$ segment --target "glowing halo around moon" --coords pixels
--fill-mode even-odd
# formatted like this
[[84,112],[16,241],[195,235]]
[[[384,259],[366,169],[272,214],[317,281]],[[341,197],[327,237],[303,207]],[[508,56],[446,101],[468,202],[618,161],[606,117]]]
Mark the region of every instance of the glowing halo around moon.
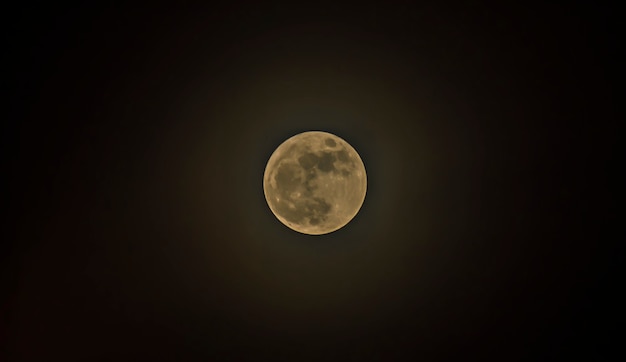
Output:
[[308,131],[296,135],[283,142],[272,154],[266,166],[263,181],[264,194],[270,209],[280,222],[293,230],[304,234],[319,235],[330,233],[347,225],[358,213],[364,201],[367,187],[367,178],[363,162],[354,148],[343,139],[330,133],[318,131]]

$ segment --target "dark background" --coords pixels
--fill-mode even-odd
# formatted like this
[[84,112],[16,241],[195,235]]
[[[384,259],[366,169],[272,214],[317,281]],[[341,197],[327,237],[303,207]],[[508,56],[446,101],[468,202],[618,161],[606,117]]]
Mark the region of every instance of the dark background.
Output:
[[[617,220],[617,196],[612,190],[611,170],[621,167],[617,155],[618,20],[615,9],[598,5],[495,5],[436,6],[409,2],[293,5],[262,2],[196,6],[181,2],[175,6],[119,7],[32,5],[6,10],[4,23],[5,83],[9,85],[2,128],[4,203],[8,212],[3,229],[0,330],[0,351],[9,361],[188,360],[463,360],[554,360],[567,354],[591,360],[609,359],[624,325],[620,318],[618,263],[624,262],[623,231],[612,236],[611,227]],[[368,194],[360,212],[347,227],[326,236],[303,236],[283,226],[267,208],[262,189],[263,167],[274,149],[287,138],[306,129],[335,132],[359,151],[368,172]]]

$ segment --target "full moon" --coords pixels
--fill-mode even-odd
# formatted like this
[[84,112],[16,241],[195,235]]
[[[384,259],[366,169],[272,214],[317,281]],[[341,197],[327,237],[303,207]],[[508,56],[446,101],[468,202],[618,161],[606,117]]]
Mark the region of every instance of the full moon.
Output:
[[319,235],[330,233],[343,227],[353,219],[360,209],[364,201],[367,187],[367,179],[364,164],[355,149],[344,140],[330,133],[318,131],[310,131],[298,134],[286,140],[272,154],[266,166],[263,181],[264,194],[269,207],[278,220],[293,230],[304,234]]

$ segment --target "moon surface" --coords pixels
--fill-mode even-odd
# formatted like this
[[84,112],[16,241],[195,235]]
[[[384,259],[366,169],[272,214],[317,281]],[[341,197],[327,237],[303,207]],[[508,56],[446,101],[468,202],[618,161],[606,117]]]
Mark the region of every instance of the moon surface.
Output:
[[318,131],[308,131],[296,135],[283,142],[272,154],[265,168],[263,183],[265,197],[271,210],[278,220],[291,229],[304,234],[317,235],[330,233],[343,227],[355,217],[364,202],[367,186],[367,179],[364,165],[356,150],[343,139],[330,133]]

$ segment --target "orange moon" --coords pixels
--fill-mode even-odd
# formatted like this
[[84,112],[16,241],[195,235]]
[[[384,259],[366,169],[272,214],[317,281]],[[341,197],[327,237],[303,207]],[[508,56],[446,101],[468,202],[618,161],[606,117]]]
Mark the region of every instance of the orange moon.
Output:
[[344,227],[356,216],[364,202],[367,186],[367,178],[364,164],[355,149],[343,139],[330,133],[318,131],[308,131],[296,135],[283,142],[272,154],[266,166],[263,181],[264,194],[270,209],[280,222],[293,230],[304,234],[319,235],[330,233]]

